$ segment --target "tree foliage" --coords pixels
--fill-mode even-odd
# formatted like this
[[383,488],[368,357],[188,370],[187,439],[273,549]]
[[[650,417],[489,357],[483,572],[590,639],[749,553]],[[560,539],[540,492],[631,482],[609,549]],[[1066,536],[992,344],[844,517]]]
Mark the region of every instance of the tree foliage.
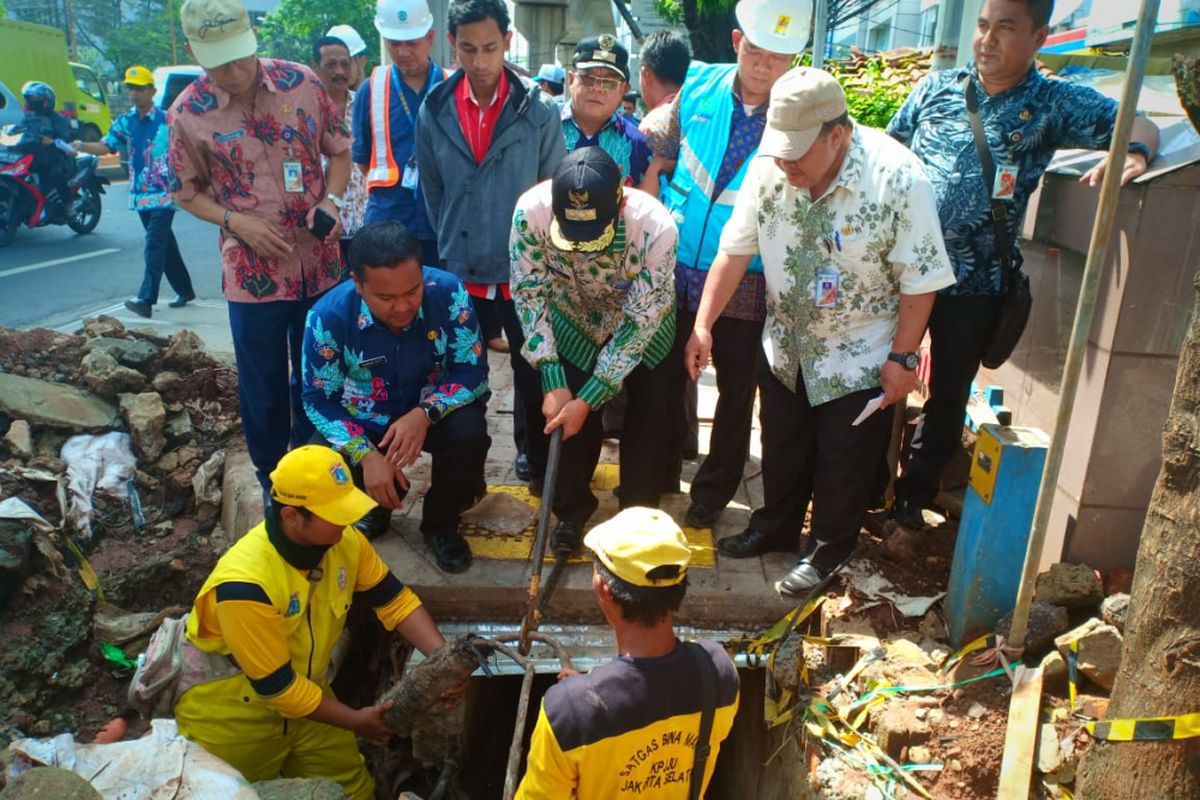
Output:
[[368,60],[374,62],[378,59],[374,24],[375,0],[283,0],[280,4],[264,18],[258,29],[261,54],[307,63],[311,63],[311,48],[314,41],[324,35],[329,28],[337,24],[348,24],[355,28],[368,43]]

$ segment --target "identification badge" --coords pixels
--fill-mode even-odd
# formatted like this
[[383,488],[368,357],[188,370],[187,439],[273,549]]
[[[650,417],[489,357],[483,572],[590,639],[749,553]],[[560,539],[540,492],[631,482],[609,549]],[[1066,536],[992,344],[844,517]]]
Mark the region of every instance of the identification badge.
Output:
[[299,193],[304,191],[303,180],[303,170],[300,161],[283,161],[283,180],[285,191],[289,193]]
[[818,269],[814,286],[814,306],[818,308],[837,308],[840,290],[840,272],[832,267],[827,266]]
[[404,166],[401,179],[401,187],[413,191],[417,191],[419,178],[418,167],[415,161],[410,160]]
[[368,370],[380,366],[386,365],[388,360],[386,355],[382,355],[362,360],[359,364],[359,368]]
[[1014,200],[1019,169],[1012,165],[996,165],[992,199],[1003,200]]

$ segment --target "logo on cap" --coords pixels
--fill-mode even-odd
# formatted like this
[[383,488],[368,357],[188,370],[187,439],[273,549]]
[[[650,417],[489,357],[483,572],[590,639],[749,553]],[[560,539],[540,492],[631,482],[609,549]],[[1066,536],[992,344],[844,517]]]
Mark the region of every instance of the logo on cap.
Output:
[[616,45],[616,38],[610,34],[605,33],[600,35],[598,38],[599,47],[605,50],[612,50]]
[[205,39],[209,31],[215,29],[220,33],[224,33],[224,26],[237,22],[237,18],[225,16],[219,16],[217,17],[203,20],[198,33],[198,38]]
[[330,473],[337,485],[344,485],[348,483],[350,479],[344,466],[342,463],[336,463],[330,466]]
[[791,16],[782,14],[777,17],[774,29],[774,34],[782,36],[786,36],[791,25]]
[[572,207],[564,210],[566,218],[571,221],[591,221],[597,219],[597,213],[595,209],[586,207],[589,201],[589,192],[585,190],[583,191],[569,190],[568,197]]
[[400,9],[397,14],[398,20],[403,23],[407,21],[408,16],[406,11],[404,9]]

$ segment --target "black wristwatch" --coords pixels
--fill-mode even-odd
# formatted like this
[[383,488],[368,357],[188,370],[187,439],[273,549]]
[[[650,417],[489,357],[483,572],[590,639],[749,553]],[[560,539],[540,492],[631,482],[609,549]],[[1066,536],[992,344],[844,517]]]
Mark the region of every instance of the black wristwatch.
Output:
[[427,419],[431,425],[437,424],[443,417],[443,412],[441,408],[435,406],[422,404],[420,407],[423,411]]
[[919,366],[919,355],[915,352],[890,352],[887,357],[888,361],[893,361],[899,364],[907,370],[913,371]]

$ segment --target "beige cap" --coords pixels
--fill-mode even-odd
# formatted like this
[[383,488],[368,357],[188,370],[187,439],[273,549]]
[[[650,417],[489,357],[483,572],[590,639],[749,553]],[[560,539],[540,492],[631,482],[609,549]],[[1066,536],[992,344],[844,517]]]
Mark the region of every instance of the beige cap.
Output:
[[257,42],[246,8],[240,0],[186,0],[181,9],[182,26],[193,54],[200,65],[205,68],[214,68],[239,59],[254,55],[257,49]]
[[790,70],[778,79],[771,89],[766,125],[758,150],[758,155],[775,157],[787,160],[795,160],[804,156],[816,140],[823,124],[839,117],[847,111],[845,94],[840,84],[827,72],[809,67],[798,67]]

